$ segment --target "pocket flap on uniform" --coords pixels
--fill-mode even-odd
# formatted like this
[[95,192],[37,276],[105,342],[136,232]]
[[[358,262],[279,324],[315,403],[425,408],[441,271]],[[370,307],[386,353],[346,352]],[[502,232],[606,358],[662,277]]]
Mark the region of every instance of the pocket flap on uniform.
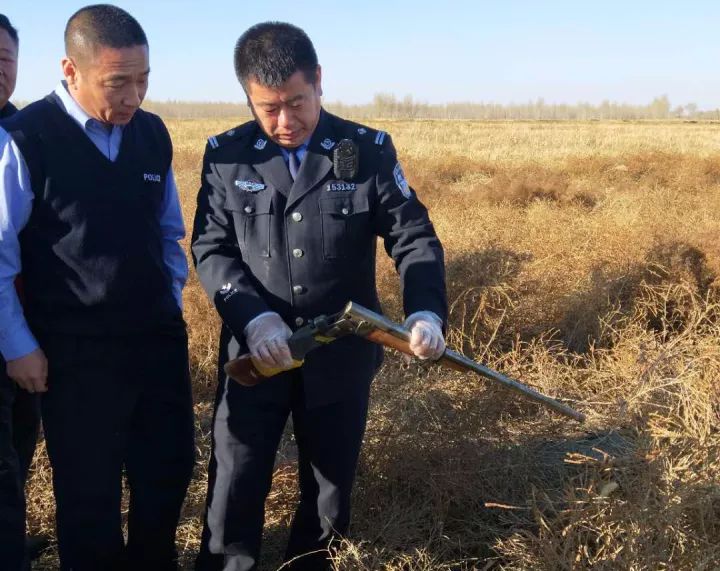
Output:
[[358,194],[344,195],[334,195],[322,197],[319,202],[319,206],[321,213],[325,214],[341,216],[348,216],[361,213],[368,212],[369,208],[367,196]]
[[244,213],[246,215],[251,216],[256,215],[269,214],[273,212],[272,203],[272,195],[269,190],[265,190],[257,193],[243,193],[236,191],[229,192],[226,197],[225,206],[226,210]]

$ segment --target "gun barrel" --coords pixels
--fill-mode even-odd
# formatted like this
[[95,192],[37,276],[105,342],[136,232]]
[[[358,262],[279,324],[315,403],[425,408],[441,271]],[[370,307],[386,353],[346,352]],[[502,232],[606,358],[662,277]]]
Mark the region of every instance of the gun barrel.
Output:
[[451,367],[461,371],[472,371],[483,377],[494,381],[538,403],[546,406],[581,423],[585,421],[585,415],[575,410],[569,406],[526,385],[478,363],[452,350],[447,350],[440,360],[441,363],[446,363]]
[[347,303],[343,311],[343,318],[348,319],[357,324],[358,329],[362,329],[365,324],[371,326],[372,328],[387,332],[400,339],[409,342],[410,336],[409,331],[384,316],[351,301]]
[[[585,421],[585,415],[565,404],[539,392],[528,386],[480,364],[450,349],[448,348],[438,362],[459,371],[471,371],[483,377],[496,382],[536,402],[552,409],[581,423]],[[409,331],[383,316],[364,307],[354,302],[349,302],[344,309],[344,317],[356,323],[358,334],[369,333],[373,330],[379,330],[405,342],[409,342],[410,336]]]

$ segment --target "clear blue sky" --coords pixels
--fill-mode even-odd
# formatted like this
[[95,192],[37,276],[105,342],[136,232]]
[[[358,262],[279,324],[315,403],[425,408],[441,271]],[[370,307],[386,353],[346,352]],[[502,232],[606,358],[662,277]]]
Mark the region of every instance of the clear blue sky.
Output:
[[[675,1],[655,0],[607,0],[603,2],[506,0],[480,1],[333,0],[321,2],[277,0],[273,1],[209,0],[120,0],[115,2],[138,18],[149,38],[152,73],[148,97],[158,100],[244,101],[232,69],[232,50],[237,37],[252,24],[270,19],[289,21],[305,29],[314,42],[323,68],[325,99],[350,103],[368,102],[376,92],[411,95],[418,101],[434,103],[455,101],[522,102],[543,97],[547,102],[610,101],[647,104],[654,96],[667,94],[673,105],[695,102],[703,109],[720,108],[720,3],[716,0]],[[19,29],[21,37],[20,70],[15,98],[29,101],[50,92],[60,78],[59,62],[63,54],[62,33],[68,17],[87,2],[66,0],[2,0],[1,9]]]

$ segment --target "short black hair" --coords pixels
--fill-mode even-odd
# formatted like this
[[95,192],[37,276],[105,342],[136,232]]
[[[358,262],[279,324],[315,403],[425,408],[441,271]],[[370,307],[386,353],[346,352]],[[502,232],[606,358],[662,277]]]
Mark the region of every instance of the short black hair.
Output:
[[316,80],[316,71],[318,67],[318,58],[311,40],[303,30],[289,23],[277,22],[264,22],[251,27],[239,38],[236,44],[234,58],[235,71],[238,79],[247,92],[248,80],[254,80],[266,87],[277,88],[298,71],[302,71],[307,82],[314,84]]
[[66,52],[68,56],[78,58],[86,58],[94,54],[99,47],[124,48],[148,44],[147,38],[142,28],[135,18],[121,8],[107,4],[88,5],[74,13],[70,18],[66,26],[64,36]]
[[9,20],[4,14],[0,14],[0,28],[6,31],[17,47],[19,47],[19,39],[17,31],[12,25]]

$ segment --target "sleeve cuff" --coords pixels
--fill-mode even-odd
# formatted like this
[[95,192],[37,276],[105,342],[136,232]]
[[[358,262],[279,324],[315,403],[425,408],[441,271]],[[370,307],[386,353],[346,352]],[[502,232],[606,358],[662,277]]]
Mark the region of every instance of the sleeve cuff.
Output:
[[0,351],[6,361],[14,360],[26,356],[39,348],[39,344],[27,326],[23,326],[18,328],[8,335],[0,339]]
[[270,312],[270,309],[263,299],[256,295],[240,291],[236,289],[226,291],[218,291],[214,297],[215,305],[223,321],[238,339],[242,338],[247,327],[250,322],[264,313]]

